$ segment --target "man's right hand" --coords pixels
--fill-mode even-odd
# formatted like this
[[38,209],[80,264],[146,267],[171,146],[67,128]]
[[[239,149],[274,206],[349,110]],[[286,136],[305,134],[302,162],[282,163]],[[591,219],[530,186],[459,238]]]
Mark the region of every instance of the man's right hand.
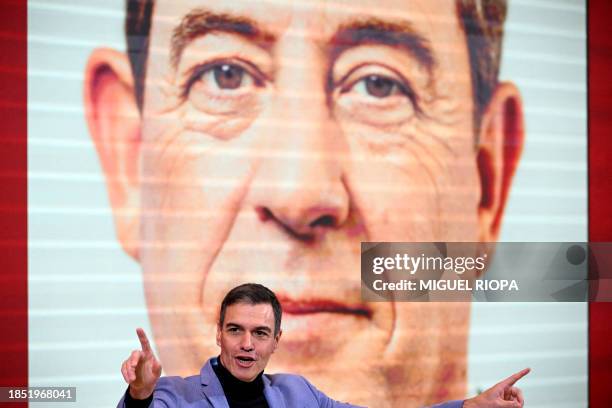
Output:
[[134,350],[129,357],[123,363],[121,369],[122,374],[125,380],[129,385],[129,390],[130,396],[134,399],[144,400],[151,396],[160,377],[162,368],[155,356],[145,332],[141,327],[136,330],[141,346],[141,350]]

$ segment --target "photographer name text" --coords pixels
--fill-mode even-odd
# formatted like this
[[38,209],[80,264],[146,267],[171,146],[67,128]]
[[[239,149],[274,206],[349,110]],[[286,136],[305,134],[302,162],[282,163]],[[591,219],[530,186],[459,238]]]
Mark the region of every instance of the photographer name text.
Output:
[[519,286],[517,280],[494,279],[488,280],[478,280],[472,281],[465,279],[454,279],[444,280],[440,279],[420,280],[412,280],[404,279],[393,282],[387,282],[383,280],[374,280],[372,284],[373,289],[377,291],[472,291],[519,291]]

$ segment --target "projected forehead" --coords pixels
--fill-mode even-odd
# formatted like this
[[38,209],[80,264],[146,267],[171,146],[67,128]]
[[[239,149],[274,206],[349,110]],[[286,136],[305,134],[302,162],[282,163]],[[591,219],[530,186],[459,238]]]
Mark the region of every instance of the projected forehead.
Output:
[[[223,5],[216,2],[158,2],[155,8],[152,34],[153,52],[170,52],[168,56],[170,65],[175,67],[187,45],[200,36],[216,32],[232,32],[248,38],[266,50],[272,50],[279,38],[286,36],[305,38],[321,47],[324,52],[329,45],[343,47],[366,42],[380,42],[410,51],[423,63],[430,67],[435,61],[435,53],[429,48],[429,44],[439,42],[450,44],[461,32],[453,3],[448,1],[407,2],[403,1],[386,0],[373,2],[300,2],[287,4],[278,2],[251,2],[233,1]],[[296,49],[296,57],[300,56]]]
[[299,19],[301,32],[295,31],[300,35],[306,34],[323,38],[330,36],[335,30],[335,26],[344,20],[358,18],[375,18],[383,20],[408,20],[423,25],[442,20],[451,27],[456,24],[457,16],[454,2],[446,0],[410,1],[394,0],[370,1],[303,1],[299,2],[283,1],[261,1],[253,2],[233,0],[229,2],[201,1],[156,1],[154,10],[155,24],[174,25],[186,15],[193,11],[210,11],[218,14],[239,15],[251,18],[269,29],[272,34],[280,36]]
[[[329,37],[321,36],[316,32],[293,33],[297,37],[308,37],[313,42],[320,44],[322,52],[331,50],[332,54],[336,54],[350,47],[367,44],[372,45],[377,44],[400,48],[416,57],[418,62],[428,69],[432,68],[435,62],[431,50],[427,41],[409,21],[398,19],[382,19],[374,17],[351,18],[335,27],[335,31]],[[250,17],[239,14],[218,13],[207,9],[196,9],[188,13],[173,31],[170,59],[172,67],[176,68],[179,63],[184,50],[190,42],[203,35],[233,34],[251,42],[266,51],[271,52],[280,35],[267,29],[275,24],[263,24],[259,21]]]

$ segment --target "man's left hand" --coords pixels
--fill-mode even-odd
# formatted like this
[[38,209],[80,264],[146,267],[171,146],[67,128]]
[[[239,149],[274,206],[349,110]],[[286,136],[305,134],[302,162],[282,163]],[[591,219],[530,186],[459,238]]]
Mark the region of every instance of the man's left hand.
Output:
[[463,408],[523,408],[524,402],[522,392],[519,388],[514,386],[516,382],[530,372],[530,368],[526,368],[503,380],[487,390],[475,397],[464,401]]

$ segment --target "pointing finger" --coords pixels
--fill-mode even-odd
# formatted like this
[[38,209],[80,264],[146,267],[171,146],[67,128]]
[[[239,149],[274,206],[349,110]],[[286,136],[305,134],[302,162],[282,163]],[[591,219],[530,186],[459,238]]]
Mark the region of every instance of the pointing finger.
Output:
[[148,339],[145,332],[142,328],[137,328],[137,330],[136,330],[141,346],[143,352],[152,352],[152,351],[149,340]]
[[501,381],[498,385],[502,385],[504,388],[513,386],[515,383],[530,372],[530,368],[526,368],[516,373]]

